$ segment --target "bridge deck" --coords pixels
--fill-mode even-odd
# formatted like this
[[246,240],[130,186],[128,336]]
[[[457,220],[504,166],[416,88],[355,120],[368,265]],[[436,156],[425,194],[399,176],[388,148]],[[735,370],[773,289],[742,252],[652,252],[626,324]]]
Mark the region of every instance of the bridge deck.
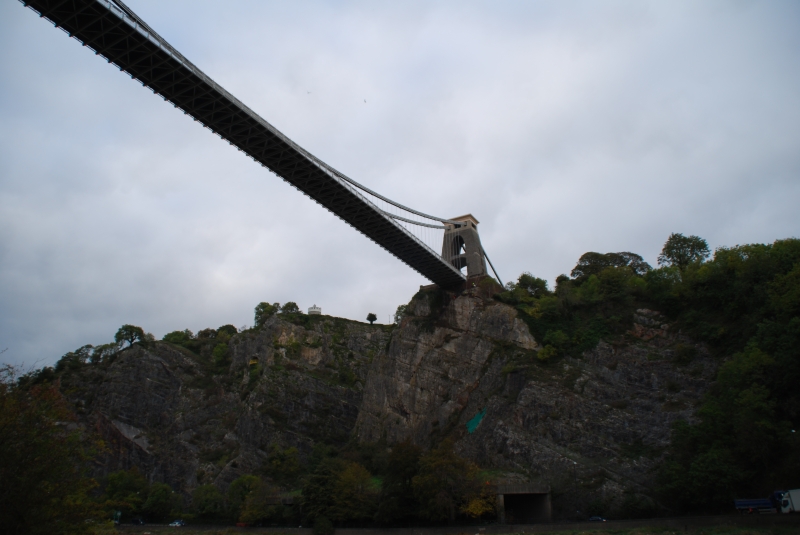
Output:
[[352,186],[332,173],[322,162],[300,147],[247,107],[194,66],[120,2],[115,3],[107,0],[20,0],[25,4],[134,78],[176,106],[352,226],[430,280],[445,288],[457,286],[465,280],[463,275],[417,238],[386,215]]

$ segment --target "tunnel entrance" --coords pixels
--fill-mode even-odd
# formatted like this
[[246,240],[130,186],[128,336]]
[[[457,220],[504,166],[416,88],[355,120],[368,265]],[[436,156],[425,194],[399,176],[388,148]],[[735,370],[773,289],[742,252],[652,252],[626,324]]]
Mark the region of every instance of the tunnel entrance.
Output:
[[551,521],[551,509],[550,488],[546,485],[524,484],[516,485],[499,485],[497,492],[498,512],[501,523],[514,524],[523,524],[545,522]]

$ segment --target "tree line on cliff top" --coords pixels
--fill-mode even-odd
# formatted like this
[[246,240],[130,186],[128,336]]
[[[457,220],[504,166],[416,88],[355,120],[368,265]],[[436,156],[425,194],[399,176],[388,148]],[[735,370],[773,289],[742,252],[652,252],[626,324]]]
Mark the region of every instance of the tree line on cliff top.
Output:
[[[659,499],[675,512],[708,512],[729,510],[734,496],[765,495],[773,489],[800,486],[800,441],[795,431],[800,421],[800,239],[718,248],[712,255],[703,239],[673,233],[664,246],[655,270],[634,253],[585,253],[569,275],[560,275],[552,291],[544,280],[525,272],[496,298],[516,308],[544,347],[535,357],[541,365],[549,365],[566,355],[577,357],[600,340],[622,336],[631,326],[634,311],[641,306],[656,309],[668,316],[675,328],[706,344],[720,364],[717,376],[698,410],[696,423],[680,422],[673,429],[672,443],[659,469]],[[86,477],[85,465],[102,446],[74,425],[75,419],[57,387],[59,376],[87,366],[110,362],[125,344],[150,344],[154,339],[137,326],[125,325],[117,333],[114,343],[70,351],[55,365],[17,377],[7,368],[0,384],[0,523],[14,533],[48,532],[55,525],[63,533],[102,532],[104,524],[84,521],[105,518],[110,506],[125,496],[131,513],[149,514],[154,518],[177,512],[174,492],[162,483],[148,483],[133,494],[123,491],[142,482],[133,473],[98,482]],[[392,449],[416,459],[416,468],[393,476],[375,469],[366,458],[321,453],[304,465],[300,496],[318,496],[304,515],[324,532],[329,523],[362,520],[366,513],[396,523],[409,511],[421,512],[424,519],[451,518],[456,514],[487,515],[487,495],[474,465],[451,470],[459,461],[446,444],[427,453],[411,452],[403,445]],[[198,487],[191,513],[201,518],[215,515],[265,517],[288,514],[274,503],[279,473],[267,467],[262,474],[238,483],[250,498],[226,495],[207,487]],[[220,369],[226,368],[227,342],[238,331],[233,325],[199,332],[176,331],[164,337],[170,343],[207,345]],[[692,350],[675,351],[675,366],[692,366]],[[282,312],[269,304],[255,320]],[[359,495],[347,502],[344,488],[358,489]],[[468,479],[449,479],[447,474],[471,475]],[[465,491],[457,496],[447,494],[447,488]],[[295,454],[280,450],[287,459]]]

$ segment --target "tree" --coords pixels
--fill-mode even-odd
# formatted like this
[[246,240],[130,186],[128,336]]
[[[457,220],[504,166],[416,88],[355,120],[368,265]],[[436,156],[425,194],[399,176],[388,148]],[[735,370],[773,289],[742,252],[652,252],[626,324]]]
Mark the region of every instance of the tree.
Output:
[[79,369],[91,356],[93,352],[93,345],[86,345],[79,348],[66,354],[56,363],[55,370],[58,373],[62,372],[68,369],[73,370]]
[[631,268],[635,275],[642,276],[651,271],[652,267],[646,262],[643,259],[640,255],[629,252],[617,252],[619,253],[614,253],[623,259],[624,263],[624,266]]
[[300,309],[296,303],[291,301],[286,303],[282,306],[280,310],[280,314],[296,314],[300,313]]
[[150,487],[147,498],[142,506],[142,510],[148,517],[152,521],[160,521],[165,520],[170,513],[175,509],[177,499],[174,492],[168,484],[162,483],[153,483]]
[[677,266],[682,273],[691,263],[703,261],[711,254],[706,240],[694,235],[687,237],[679,233],[672,233],[665,243],[661,253],[658,257],[658,265]]
[[412,482],[419,470],[419,461],[422,449],[408,441],[394,445],[389,456],[383,482],[382,493],[379,507],[375,517],[378,522],[385,523],[393,523],[413,516],[418,507],[414,494],[414,490]]
[[104,495],[106,508],[121,511],[124,518],[128,518],[133,515],[140,514],[142,505],[147,495],[148,483],[145,477],[135,467],[126,471],[120,471],[109,474],[106,479],[106,483]]
[[343,521],[354,520],[363,520],[372,518],[376,507],[378,494],[377,489],[371,484],[372,477],[365,467],[356,462],[348,462],[343,469],[337,475],[334,487],[334,493],[333,520]]
[[603,254],[595,252],[587,252],[581,256],[578,262],[571,273],[572,278],[584,280],[593,275],[598,275],[607,268],[629,268],[633,274],[641,276],[648,272],[652,269],[650,265],[644,261],[642,257],[634,253],[629,252],[607,253]]
[[245,499],[239,521],[247,523],[255,523],[261,520],[276,516],[279,514],[281,506],[276,504],[279,494],[278,489],[259,478]]
[[329,519],[334,518],[335,487],[338,475],[344,468],[344,462],[338,458],[324,457],[306,480],[302,490],[303,502],[303,510],[305,514],[312,522],[321,517]]
[[394,322],[395,324],[399,324],[404,316],[406,315],[407,307],[408,306],[404,304],[398,306],[394,315]]
[[224,368],[228,366],[230,362],[229,353],[229,348],[228,344],[224,343],[220,343],[215,345],[212,351],[212,355],[214,364],[220,368]]
[[222,326],[217,329],[218,335],[219,337],[219,334],[224,333],[231,337],[237,334],[238,333],[238,329],[234,326],[230,324],[227,324]]
[[117,343],[107,343],[99,346],[95,346],[89,359],[92,364],[99,363],[103,361],[118,352],[120,348]]
[[290,447],[283,449],[277,444],[274,443],[270,446],[265,471],[277,484],[287,487],[295,483],[301,470],[301,466],[299,460],[299,453],[296,447]]
[[370,312],[367,316],[367,321],[369,321],[371,325],[377,320],[377,316],[374,313]]
[[227,492],[229,512],[231,516],[235,521],[239,520],[248,496],[260,483],[259,478],[253,475],[243,475],[232,482],[229,487]]
[[549,290],[547,281],[537,277],[534,277],[531,273],[525,272],[521,274],[515,287],[526,290],[532,297],[540,297],[550,295],[552,294]]
[[145,341],[145,334],[142,328],[134,325],[126,324],[119,329],[115,335],[115,340],[119,345],[127,341],[130,346],[137,342]]
[[312,471],[305,480],[302,490],[303,502],[303,511],[309,522],[314,526],[318,520],[325,524],[324,518],[330,521],[364,520],[372,517],[377,504],[378,490],[373,484],[371,475],[365,467],[358,463],[328,456],[330,449],[316,446],[311,461]]
[[217,338],[217,329],[207,328],[199,331],[198,330],[197,337],[198,340],[213,340]]
[[[692,422],[679,421],[674,425],[671,443],[660,469],[659,480],[662,499],[678,510],[714,512],[728,510],[732,498],[790,485],[800,479],[800,463],[795,453],[800,445],[799,433],[795,433],[800,396],[800,304],[800,239],[788,239],[768,244],[753,244],[717,249],[712,260],[704,263],[701,269],[688,268],[682,274],[676,262],[657,271],[669,272],[669,279],[661,282],[648,279],[648,289],[660,284],[655,298],[670,306],[681,323],[682,332],[708,344],[713,354],[731,356],[722,363]],[[689,361],[691,356],[676,354],[677,360]]]
[[496,514],[497,487],[487,481],[482,484],[479,492],[473,494],[466,502],[462,508],[461,511],[471,518],[478,518],[492,514]]
[[70,431],[66,423],[74,422],[75,418],[68,405],[55,386],[47,383],[25,387],[15,382],[16,370],[7,366],[0,370],[0,483],[0,524],[4,533],[12,534],[89,533],[92,527],[86,520],[103,517],[97,502],[89,499],[88,493],[96,486],[96,482],[86,476],[85,469],[92,453],[85,445],[84,439],[79,430]]
[[224,498],[222,494],[215,485],[208,484],[199,486],[192,491],[192,503],[195,510],[201,518],[212,519],[218,518],[222,516],[224,512]]
[[454,453],[452,439],[447,439],[436,448],[421,457],[419,474],[412,479],[415,497],[420,503],[422,515],[431,520],[448,520],[453,521],[457,512],[468,506],[470,500],[477,492],[476,486],[477,466]]
[[254,322],[256,327],[260,327],[264,325],[267,320],[278,312],[280,308],[280,304],[278,302],[271,304],[264,302],[260,302],[255,308],[255,313]]
[[187,329],[181,331],[175,331],[168,333],[161,339],[167,342],[178,345],[183,345],[193,340],[194,339],[194,335],[191,330]]

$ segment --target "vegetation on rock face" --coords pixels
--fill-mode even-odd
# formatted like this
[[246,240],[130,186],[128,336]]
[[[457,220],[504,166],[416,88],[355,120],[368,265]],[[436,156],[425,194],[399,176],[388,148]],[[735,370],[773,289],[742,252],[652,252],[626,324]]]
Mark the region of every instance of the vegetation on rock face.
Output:
[[[662,502],[680,511],[728,510],[734,496],[765,495],[772,490],[796,485],[800,478],[799,438],[792,430],[800,425],[800,299],[800,239],[779,240],[770,245],[758,244],[718,248],[710,260],[708,246],[703,238],[672,233],[659,256],[660,269],[652,269],[635,253],[585,253],[569,276],[558,276],[555,290],[550,292],[546,282],[525,272],[497,298],[518,308],[534,336],[545,346],[537,355],[542,362],[564,355],[580,356],[584,350],[594,347],[600,339],[612,340],[623,336],[631,328],[633,315],[638,308],[653,308],[667,315],[678,329],[704,343],[721,362],[716,381],[698,411],[698,423],[679,422],[674,429],[673,441],[659,475]],[[688,366],[694,357],[694,347],[676,346],[673,351],[675,366]]]
[[103,511],[89,495],[97,483],[86,475],[86,462],[91,456],[81,432],[74,424],[75,419],[64,398],[55,386],[46,382],[28,388],[17,383],[14,370],[7,367],[0,371],[0,483],[0,523],[4,533],[12,534],[63,533],[67,534],[91,533],[103,526],[93,520],[103,520]]

